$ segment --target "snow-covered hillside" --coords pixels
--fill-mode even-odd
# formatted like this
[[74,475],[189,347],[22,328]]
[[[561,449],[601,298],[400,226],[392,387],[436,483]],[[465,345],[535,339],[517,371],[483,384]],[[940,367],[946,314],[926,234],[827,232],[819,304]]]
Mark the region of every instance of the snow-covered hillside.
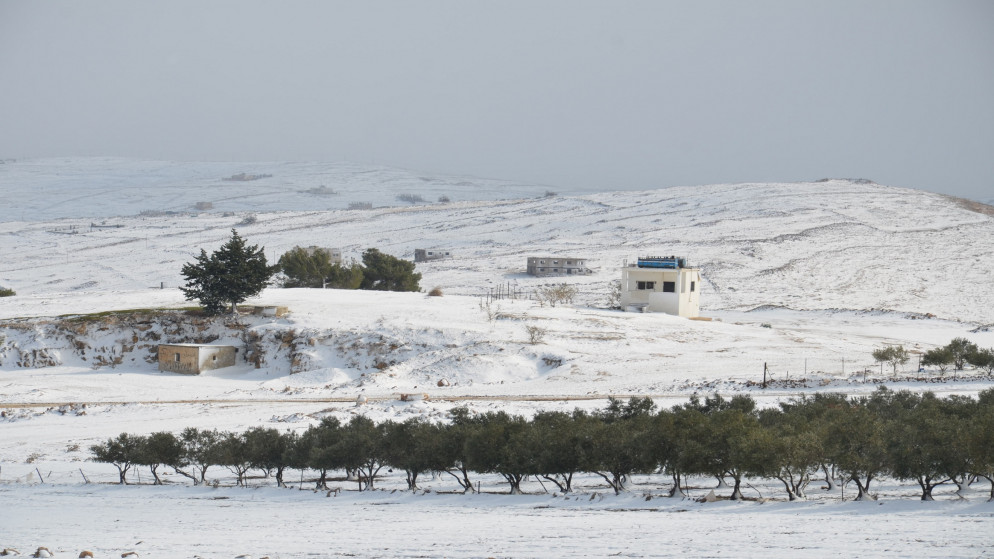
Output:
[[[483,495],[401,494],[401,473],[384,473],[386,491],[359,494],[230,488],[223,468],[212,472],[221,489],[177,487],[184,481],[166,472],[167,487],[112,487],[113,467],[85,462],[90,445],[125,431],[140,434],[195,426],[237,431],[259,426],[300,431],[327,416],[442,420],[453,406],[521,413],[603,407],[607,396],[649,395],[663,407],[683,403],[692,393],[750,393],[763,406],[815,391],[869,392],[878,384],[950,394],[975,394],[993,382],[977,371],[919,373],[913,361],[893,375],[872,362],[872,349],[893,343],[920,352],[963,336],[984,347],[993,347],[994,208],[930,193],[843,179],[810,183],[720,185],[592,194],[474,178],[447,178],[358,165],[206,163],[200,164],[80,158],[6,162],[0,168],[0,285],[18,293],[0,300],[0,496],[18,520],[0,513],[0,546],[48,546],[62,555],[89,548],[104,556],[139,549],[143,557],[234,556],[240,553],[388,556],[715,556],[720,537],[749,541],[733,555],[793,558],[799,549],[887,556],[984,553],[991,538],[981,527],[992,506],[944,492],[937,503],[901,502],[908,490],[888,484],[881,506],[839,502],[846,491],[818,493],[811,503],[695,503],[658,499],[658,487],[636,481],[639,493],[605,498],[598,477],[582,480],[583,497],[544,495],[538,483],[524,496],[498,496],[498,476],[484,477]],[[296,245],[338,247],[355,259],[369,246],[409,259],[416,248],[449,248],[455,258],[417,266],[425,289],[439,286],[445,295],[270,288],[248,303],[289,306],[290,316],[201,319],[170,310],[190,305],[179,291],[181,267],[203,248],[211,252],[228,238],[233,227],[273,259]],[[625,261],[643,255],[683,255],[702,268],[704,321],[608,309],[608,294]],[[232,343],[252,356],[235,366],[194,376],[158,372],[153,353],[159,340]],[[585,256],[595,270],[591,276],[537,279],[523,274],[528,255]],[[582,290],[575,305],[542,306],[527,297],[536,287],[569,280]],[[484,303],[497,286],[508,286],[525,298]],[[390,538],[366,537],[374,521],[399,527]],[[328,531],[328,515],[360,519]],[[695,479],[694,496],[707,495],[713,479]],[[780,489],[762,482],[751,489],[767,497]],[[432,491],[449,491],[446,479],[429,481]],[[369,202],[373,210],[345,210],[350,202]],[[687,526],[676,539],[659,526]],[[865,536],[859,531],[870,522],[886,528]],[[924,523],[940,535],[921,543]],[[555,531],[565,543],[537,545]],[[525,326],[541,328],[543,339],[530,339]],[[779,516],[803,519],[800,526],[782,525]],[[46,520],[74,518],[56,531]],[[405,194],[425,199],[416,205],[397,200]],[[210,202],[213,208],[195,212],[196,202]],[[501,539],[483,535],[503,525]],[[105,313],[124,309],[154,309],[138,313]],[[440,525],[469,526],[448,533]]]
[[[21,162],[0,166],[5,201],[15,201],[0,228],[0,249],[5,257],[0,282],[26,298],[97,292],[143,290],[163,285],[172,289],[181,283],[180,268],[202,248],[211,251],[222,243],[234,227],[251,242],[261,244],[272,259],[296,245],[334,246],[357,258],[369,247],[411,259],[415,248],[451,248],[456,258],[418,266],[424,288],[439,286],[451,294],[479,295],[508,282],[525,293],[550,282],[523,275],[528,255],[577,255],[587,257],[597,273],[576,280],[586,304],[603,302],[623,263],[641,255],[681,254],[702,268],[704,312],[772,306],[793,309],[886,309],[981,323],[994,322],[994,290],[988,288],[994,269],[994,217],[951,198],[920,191],[843,180],[810,183],[717,185],[567,196],[544,196],[541,188],[479,180],[457,181],[419,177],[398,171],[337,166],[214,164],[164,164],[158,173],[150,162],[72,159],[62,167],[57,161]],[[350,211],[306,190],[320,183],[350,196],[393,206]],[[411,205],[396,201],[396,195],[414,192],[415,183],[428,200],[443,190],[454,202]],[[219,178],[240,169],[274,176],[247,182],[225,182]],[[213,211],[190,212],[195,201],[213,201]],[[165,215],[134,215],[145,208],[183,212]],[[25,312],[4,304],[3,316]],[[298,186],[291,188],[266,183],[277,180]],[[66,177],[81,170],[94,174]]]

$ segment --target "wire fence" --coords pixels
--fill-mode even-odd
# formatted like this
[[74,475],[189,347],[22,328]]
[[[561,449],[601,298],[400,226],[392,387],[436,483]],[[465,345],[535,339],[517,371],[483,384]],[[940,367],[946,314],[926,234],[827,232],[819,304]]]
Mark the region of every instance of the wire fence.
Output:
[[838,355],[791,356],[773,355],[754,364],[755,370],[746,375],[751,383],[758,379],[763,383],[788,384],[815,381],[824,386],[835,380],[859,383],[899,381],[940,382],[962,379],[989,378],[982,370],[970,367],[964,370],[930,368],[922,367],[919,355],[913,355],[908,362],[895,367],[885,362],[878,362],[864,355]]

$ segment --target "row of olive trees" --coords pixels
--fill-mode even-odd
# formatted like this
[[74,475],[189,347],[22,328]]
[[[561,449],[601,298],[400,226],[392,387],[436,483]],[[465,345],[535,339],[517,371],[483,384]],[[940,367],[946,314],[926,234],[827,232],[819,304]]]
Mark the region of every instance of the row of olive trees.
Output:
[[[951,365],[957,370],[962,370],[967,363],[989,374],[994,374],[994,348],[980,348],[968,339],[960,337],[954,339],[947,345],[929,350],[922,355],[921,365],[927,367],[937,367],[943,374]],[[872,352],[873,357],[877,362],[891,364],[895,375],[898,367],[907,363],[911,356],[909,351],[901,345],[892,346],[877,349]]]
[[968,339],[960,337],[953,339],[948,345],[927,351],[922,358],[922,365],[938,367],[942,373],[952,365],[956,370],[962,370],[967,363],[990,374],[994,374],[994,348],[980,348]]
[[209,466],[226,466],[243,482],[249,469],[272,474],[281,486],[286,468],[317,471],[317,487],[325,487],[329,471],[345,471],[361,489],[371,488],[382,467],[405,471],[408,488],[417,489],[419,476],[432,471],[449,476],[464,492],[473,490],[472,474],[499,474],[507,483],[511,493],[519,493],[522,481],[529,476],[569,493],[577,473],[598,475],[616,492],[622,492],[633,474],[664,472],[672,479],[671,496],[684,493],[686,476],[712,476],[722,485],[731,480],[731,499],[742,499],[743,479],[750,476],[780,481],[790,500],[802,498],[813,479],[825,479],[830,489],[838,482],[856,484],[859,500],[871,499],[871,483],[883,475],[919,483],[922,500],[931,500],[935,487],[951,482],[963,487],[978,477],[994,480],[994,389],[983,392],[977,399],[957,396],[940,399],[929,393],[893,392],[882,388],[869,396],[850,398],[836,394],[819,394],[792,400],[770,409],[758,409],[749,396],[692,398],[688,403],[657,411],[651,399],[612,400],[606,409],[595,412],[539,412],[532,420],[498,411],[475,415],[463,407],[452,411],[450,424],[434,424],[421,419],[377,424],[359,415],[344,423],[329,417],[300,434],[256,427],[240,434],[188,429],[178,436],[158,432],[143,438],[126,434],[91,447],[95,460],[116,465],[123,484],[131,466],[148,466],[158,484],[157,468],[165,464],[197,483],[203,483]]

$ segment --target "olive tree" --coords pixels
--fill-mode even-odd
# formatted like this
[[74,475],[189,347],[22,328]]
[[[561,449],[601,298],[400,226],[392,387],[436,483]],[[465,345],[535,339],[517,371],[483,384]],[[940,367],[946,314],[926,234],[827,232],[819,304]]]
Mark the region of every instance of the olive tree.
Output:
[[236,475],[238,486],[244,486],[247,472],[252,466],[246,437],[244,433],[226,432],[222,432],[218,444],[218,465],[227,467],[230,471]]
[[259,427],[255,427],[250,429],[243,434],[247,461],[252,468],[263,470],[267,476],[274,472],[277,486],[281,487],[285,485],[283,479],[284,471],[289,466],[288,455],[290,448],[295,442],[296,436],[292,433],[281,433],[276,429]]
[[94,461],[113,464],[119,471],[119,484],[127,484],[126,476],[129,470],[136,464],[140,463],[141,448],[144,443],[144,437],[122,433],[118,437],[110,439],[103,443],[90,446]]
[[163,484],[158,473],[158,468],[163,465],[175,465],[180,463],[183,451],[182,442],[172,432],[157,432],[143,438],[140,446],[138,464],[148,466],[153,477],[155,486]]
[[650,398],[632,397],[627,403],[611,398],[607,407],[595,416],[596,421],[591,423],[588,429],[591,446],[589,454],[584,457],[584,470],[601,476],[618,495],[626,489],[626,485],[631,475],[655,470],[656,462],[651,437],[653,430],[655,417],[653,413],[655,405]]
[[472,483],[469,477],[470,462],[467,456],[466,443],[480,427],[482,423],[480,417],[473,414],[468,408],[462,406],[450,410],[451,423],[442,428],[439,460],[444,466],[443,471],[454,477],[464,493],[472,491]]
[[973,366],[984,371],[988,375],[994,374],[994,348],[985,348],[981,349],[976,349],[968,354],[966,357],[967,362]]
[[498,473],[509,483],[511,495],[521,493],[520,484],[526,475],[536,474],[534,432],[530,423],[520,416],[512,416],[502,411],[483,414],[479,419],[479,423],[466,439],[465,449],[468,468],[478,473]]
[[910,358],[909,352],[901,345],[890,346],[872,351],[873,358],[878,362],[890,364],[895,375],[898,367],[907,363]]
[[331,415],[321,419],[318,425],[309,427],[303,435],[297,445],[296,452],[300,455],[306,455],[305,463],[308,467],[319,471],[319,477],[315,484],[317,488],[327,489],[327,475],[328,471],[346,467],[346,462],[338,446],[342,437],[342,426],[339,420]]
[[413,490],[417,489],[417,479],[421,474],[432,471],[443,471],[448,465],[444,460],[442,428],[421,418],[411,418],[401,423],[387,422],[383,425],[384,437],[384,452],[386,463],[392,467],[404,470],[408,489]]
[[887,425],[887,448],[892,476],[900,480],[915,480],[921,488],[921,501],[933,501],[932,493],[936,486],[952,481],[951,472],[957,469],[955,448],[958,444],[955,420],[947,415],[934,395],[921,396],[908,393],[907,397],[914,401],[913,407],[892,406],[891,420]]
[[592,443],[590,428],[594,420],[582,410],[577,409],[573,413],[557,412],[538,412],[532,422],[532,426],[535,444],[535,468],[540,476],[554,484],[563,493],[572,493],[572,481],[575,474],[582,469],[585,461],[592,453]]
[[962,370],[967,362],[967,357],[978,350],[977,345],[963,337],[956,337],[945,347],[951,352],[955,370]]
[[779,409],[773,408],[760,411],[759,415],[760,425],[766,432],[769,445],[766,451],[772,459],[772,467],[767,474],[784,484],[789,500],[805,499],[806,495],[806,488],[823,463],[824,451],[823,441],[817,429],[817,424],[812,424],[804,403],[788,402],[782,404]]
[[940,373],[944,373],[949,366],[953,364],[954,358],[952,351],[947,347],[941,347],[939,348],[934,348],[925,352],[922,357],[922,365],[928,367],[939,367]]
[[888,472],[889,458],[887,451],[886,424],[884,417],[885,405],[879,400],[887,398],[886,394],[877,394],[872,398],[863,397],[849,401],[845,406],[834,408],[825,416],[829,423],[826,451],[828,459],[832,461],[843,475],[845,480],[854,482],[858,490],[857,500],[876,500],[870,493],[871,481]]
[[[192,480],[195,486],[206,482],[206,473],[210,466],[220,465],[219,446],[222,435],[216,430],[203,430],[193,427],[188,427],[181,432],[180,439],[182,446],[182,452],[179,462],[175,464],[169,464],[180,474]],[[183,469],[188,467],[189,471]]]
[[361,416],[354,416],[349,422],[341,427],[338,443],[331,450],[337,454],[346,469],[354,471],[358,473],[357,479],[360,492],[364,489],[373,489],[375,477],[386,461],[386,451],[384,441],[385,424],[378,425],[368,418]]

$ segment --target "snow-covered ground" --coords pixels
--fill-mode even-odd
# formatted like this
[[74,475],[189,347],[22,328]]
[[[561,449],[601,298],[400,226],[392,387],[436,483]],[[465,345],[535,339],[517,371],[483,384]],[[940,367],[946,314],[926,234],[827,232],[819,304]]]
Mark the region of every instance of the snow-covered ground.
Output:
[[[472,178],[452,178],[344,164],[194,164],[87,158],[7,162],[0,166],[0,286],[14,288],[18,296],[0,299],[0,499],[0,548],[44,545],[70,554],[91,547],[110,557],[132,549],[153,557],[316,556],[771,556],[822,555],[983,557],[994,544],[988,525],[994,512],[980,490],[966,502],[947,494],[932,504],[896,497],[908,488],[884,489],[884,504],[840,503],[836,494],[806,503],[704,503],[610,496],[591,478],[580,501],[545,495],[536,484],[529,496],[418,494],[402,493],[400,477],[383,492],[338,495],[259,488],[117,487],[82,483],[80,469],[97,483],[114,480],[104,466],[86,462],[88,445],[124,431],[142,433],[196,426],[238,430],[260,425],[302,430],[327,414],[399,419],[419,415],[439,420],[454,406],[529,414],[539,409],[602,408],[608,395],[651,395],[662,407],[684,402],[693,392],[750,393],[764,406],[816,389],[860,393],[879,385],[973,395],[993,383],[975,371],[918,374],[916,360],[894,375],[874,363],[869,352],[888,343],[923,351],[962,336],[984,347],[994,347],[994,217],[946,197],[919,191],[846,181],[701,186],[630,192],[584,193]],[[233,227],[273,259],[296,245],[339,247],[355,259],[368,247],[411,259],[415,248],[450,248],[454,259],[418,265],[423,288],[441,287],[445,295],[270,288],[249,304],[288,305],[286,318],[243,317],[238,327],[206,324],[206,333],[241,347],[251,337],[265,359],[259,369],[247,363],[194,377],[162,373],[147,359],[154,336],[170,342],[191,334],[156,321],[137,328],[125,321],[75,321],[65,316],[138,308],[182,308],[180,267],[202,248],[211,251],[225,241]],[[702,321],[609,310],[606,297],[624,261],[646,254],[681,254],[703,269]],[[584,256],[596,273],[568,279],[582,290],[575,304],[550,308],[525,298],[484,303],[499,285],[526,295],[557,280],[524,275],[528,255]],[[531,343],[525,330],[531,324],[547,331],[541,343]],[[238,172],[273,176],[250,181],[223,181]],[[421,195],[427,202],[413,205],[396,200],[399,194]],[[350,201],[371,202],[373,210],[345,210]],[[428,394],[427,400],[401,402],[401,394]],[[213,210],[195,212],[195,202],[212,202]],[[761,389],[765,364],[772,384]],[[776,486],[761,493],[780,499]],[[648,481],[644,493],[662,493]],[[452,490],[441,479],[433,490]],[[51,367],[20,367],[26,361]]]
[[[170,170],[170,180],[159,184],[153,163],[136,162],[96,174],[80,196],[70,197],[76,177],[65,175],[89,168],[85,160],[69,160],[65,170],[55,161],[9,163],[0,167],[3,203],[11,207],[0,224],[0,247],[5,257],[0,282],[23,296],[64,297],[180,285],[180,268],[203,248],[211,252],[223,243],[233,227],[273,259],[297,245],[339,246],[349,258],[371,247],[409,259],[416,248],[450,248],[455,258],[419,266],[425,288],[440,286],[449,294],[479,295],[505,283],[525,292],[551,281],[524,276],[527,255],[580,255],[590,262],[596,273],[572,280],[583,290],[581,302],[600,305],[624,262],[643,255],[681,254],[703,269],[703,309],[749,310],[764,305],[798,309],[882,309],[922,313],[971,322],[993,322],[994,290],[986,289],[994,269],[994,217],[969,209],[944,196],[914,190],[842,181],[808,183],[722,185],[545,197],[538,186],[480,186],[487,181],[449,181],[451,203],[403,204],[394,198],[427,181],[386,170],[351,171],[341,183],[333,181],[341,168],[327,165],[328,178],[316,170],[283,176],[274,168],[248,169],[273,173],[272,178],[230,183],[218,178],[247,165],[213,168],[214,187],[193,179],[207,172],[195,164],[187,171],[198,188],[186,193],[174,185],[184,165],[160,164]],[[323,197],[306,192],[323,184],[336,190],[361,189],[377,207],[372,210],[328,210]],[[141,209],[184,210],[176,215],[136,215]],[[300,187],[288,190],[265,182],[281,178]],[[195,201],[212,201],[214,210],[193,212]]]
[[[383,490],[368,492],[277,489],[260,481],[252,488],[168,486],[119,486],[96,482],[84,484],[79,473],[72,477],[61,483],[27,481],[0,483],[0,495],[5,505],[1,546],[13,547],[24,553],[45,545],[59,557],[76,557],[82,549],[93,551],[96,557],[117,557],[132,550],[144,558],[267,556],[271,558],[316,557],[533,557],[724,557],[765,559],[771,557],[923,557],[990,558],[994,542],[990,527],[994,505],[983,501],[982,490],[963,501],[945,494],[933,502],[918,502],[911,493],[897,494],[885,485],[879,502],[841,502],[841,492],[815,496],[807,502],[762,501],[701,503],[663,497],[647,478],[627,495],[615,496],[601,488],[571,496],[542,493],[537,483],[524,495],[496,494],[502,488],[484,485],[484,494],[451,494],[453,483],[442,480],[425,484],[427,491],[403,491],[403,475],[386,479]],[[762,486],[746,489],[752,496],[777,490]],[[93,465],[81,464],[88,476],[95,476]],[[709,489],[694,489],[691,496],[702,497]]]

